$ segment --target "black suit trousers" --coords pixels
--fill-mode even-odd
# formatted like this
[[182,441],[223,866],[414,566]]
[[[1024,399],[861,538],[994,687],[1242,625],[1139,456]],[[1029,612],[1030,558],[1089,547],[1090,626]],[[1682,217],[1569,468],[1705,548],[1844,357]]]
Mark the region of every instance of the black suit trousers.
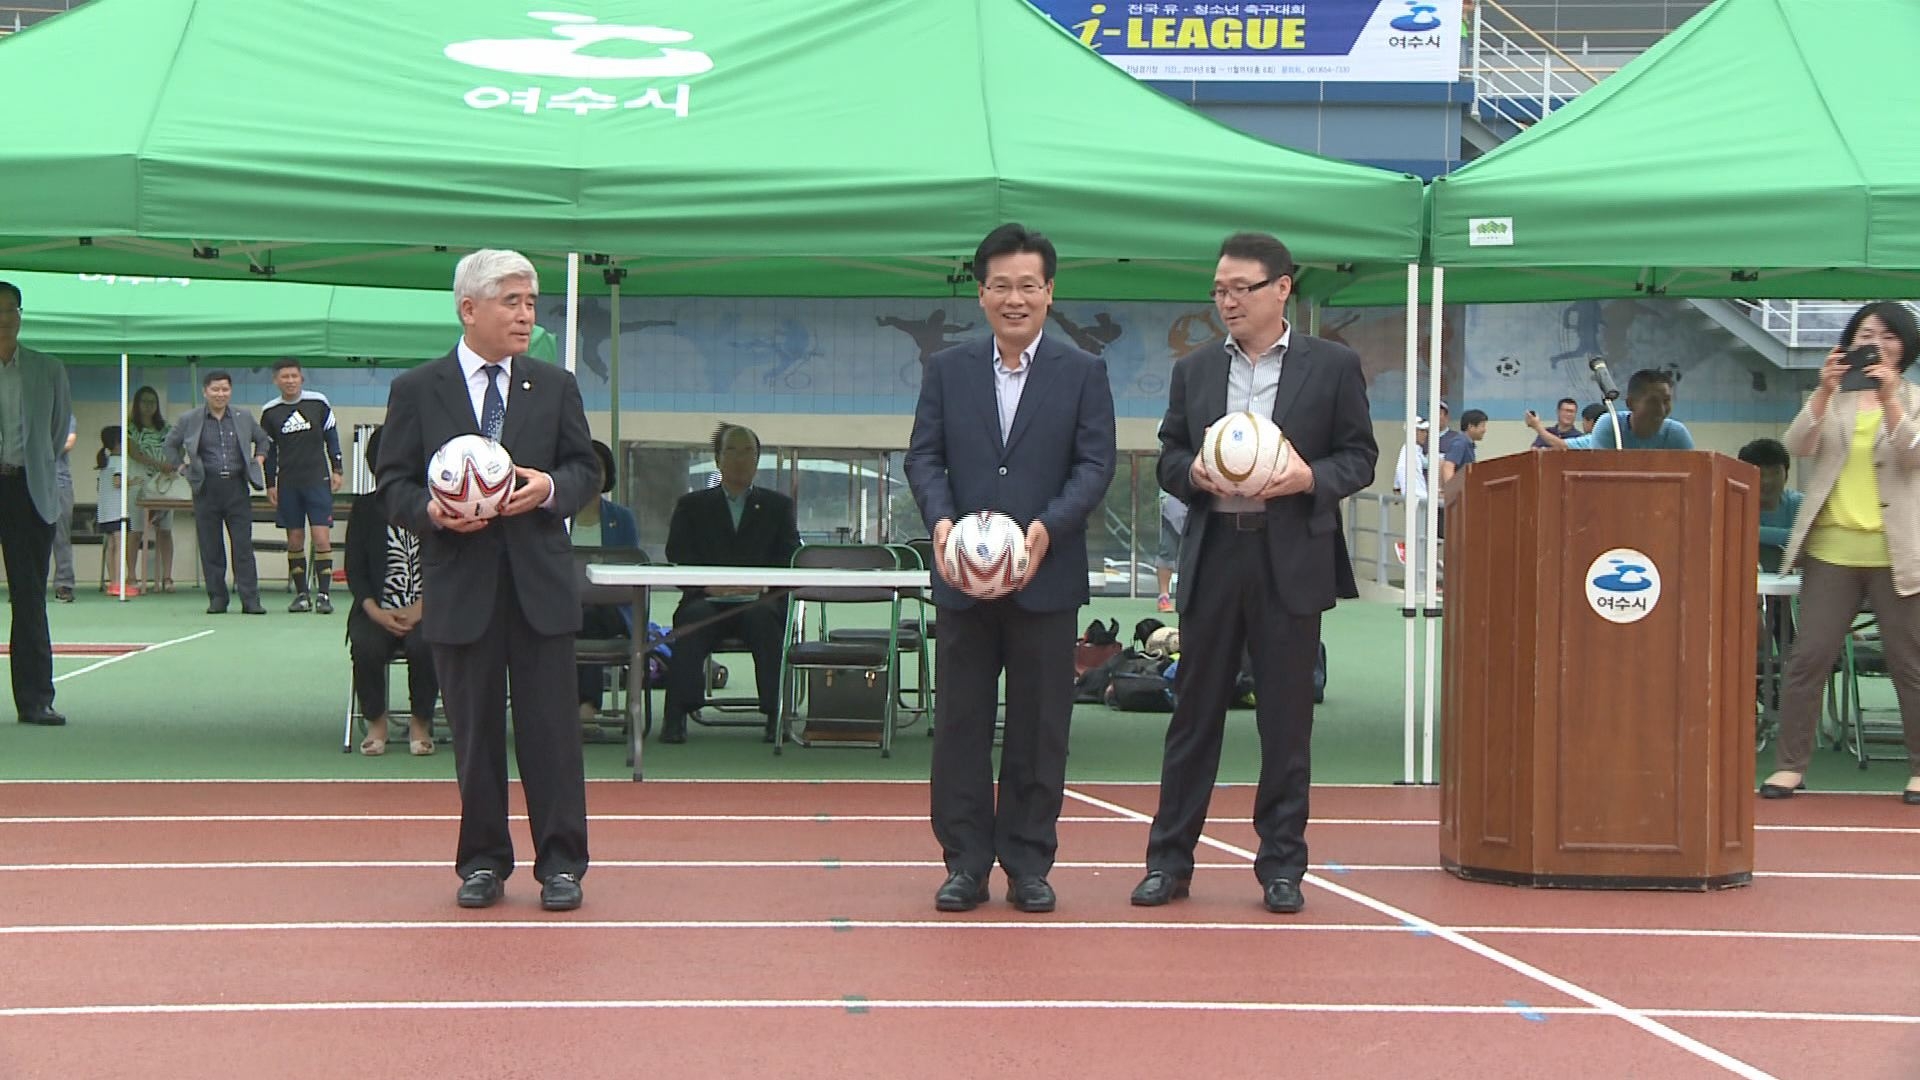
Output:
[[[664,731],[684,731],[687,713],[700,707],[705,695],[705,662],[723,637],[736,637],[747,643],[754,658],[757,694],[770,728],[778,714],[778,688],[788,613],[786,601],[766,600],[750,603],[717,603],[701,597],[685,598],[674,612],[675,635],[666,680]],[[689,630],[681,629],[704,621],[705,625]]]
[[347,629],[353,673],[353,687],[363,715],[370,720],[385,716],[389,713],[388,667],[396,655],[406,657],[410,716],[432,719],[438,689],[432,652],[421,627],[416,626],[403,637],[397,637],[380,625],[356,602],[348,613]]
[[[938,617],[934,742],[931,766],[931,821],[948,870],[984,877],[996,859],[1013,878],[1045,876],[1051,870],[1057,848],[1057,820],[1062,806],[1074,687],[1075,610],[1038,614],[1023,611],[1009,599],[959,609],[941,608]],[[992,757],[1001,671],[1006,673],[1006,721],[996,802]]]
[[1321,615],[1292,616],[1281,603],[1281,587],[1273,579],[1265,531],[1235,531],[1231,519],[1221,515],[1208,523],[1187,605],[1180,614],[1182,653],[1176,677],[1177,702],[1166,737],[1158,808],[1149,834],[1146,867],[1189,878],[1219,767],[1225,723],[1244,649],[1252,658],[1261,758],[1253,821],[1260,840],[1254,871],[1263,883],[1282,877],[1298,882],[1308,868],[1305,832],[1308,816],[1314,666],[1318,655]]
[[17,711],[23,714],[50,707],[54,701],[50,632],[46,608],[46,583],[55,530],[54,524],[42,520],[33,504],[24,471],[0,476],[0,552],[7,574],[11,615],[9,660],[13,696]]
[[234,585],[245,607],[255,607],[261,604],[256,561],[252,538],[253,520],[248,485],[244,478],[208,475],[193,499],[197,538],[207,592],[213,606],[223,608],[229,603],[227,545],[231,541]]
[[455,870],[463,877],[479,869],[492,869],[504,879],[513,871],[514,853],[508,826],[508,779],[506,757],[506,707],[509,684],[513,692],[514,751],[523,785],[535,850],[534,876],[543,882],[554,873],[584,874],[588,864],[587,826],[581,726],[575,699],[575,655],[573,634],[541,635],[534,630],[521,609],[507,560],[502,559],[493,615],[478,640],[465,645],[433,644],[433,657],[453,738],[462,813]]

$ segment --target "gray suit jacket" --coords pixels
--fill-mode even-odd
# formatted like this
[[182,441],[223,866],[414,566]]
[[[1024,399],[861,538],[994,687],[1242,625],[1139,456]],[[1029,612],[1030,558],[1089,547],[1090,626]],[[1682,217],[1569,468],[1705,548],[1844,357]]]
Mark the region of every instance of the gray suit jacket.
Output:
[[25,466],[30,496],[41,520],[50,524],[60,517],[62,499],[56,473],[56,460],[63,450],[71,418],[71,399],[69,379],[62,363],[54,357],[20,346],[15,361],[21,365],[22,412],[25,425]]
[[[195,496],[201,492],[205,479],[204,470],[197,453],[202,428],[210,415],[205,404],[188,412],[171,430],[164,445],[165,459],[179,467]],[[264,474],[259,460],[271,447],[271,441],[255,419],[244,410],[229,406],[228,412],[233,417],[236,433],[241,444],[248,483],[255,490],[265,489]]]

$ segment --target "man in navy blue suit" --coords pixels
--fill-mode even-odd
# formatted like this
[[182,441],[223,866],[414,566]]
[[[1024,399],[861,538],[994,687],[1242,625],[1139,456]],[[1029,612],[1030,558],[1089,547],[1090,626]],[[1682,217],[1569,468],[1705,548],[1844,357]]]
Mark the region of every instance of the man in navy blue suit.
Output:
[[[1047,878],[1055,857],[1072,704],[1077,610],[1088,601],[1087,522],[1103,500],[1115,468],[1114,405],[1105,364],[1064,340],[1041,334],[1051,303],[1057,256],[1050,240],[1013,223],[989,233],[971,263],[991,337],[941,350],[926,365],[904,470],[938,552],[957,519],[977,510],[998,511],[1023,525],[1031,563],[1018,591],[1004,598],[978,602],[955,587],[941,565],[933,587],[939,618],[930,818],[950,875],[934,898],[941,911],[968,911],[988,898],[987,876],[997,860],[1009,878],[1007,900],[1023,912],[1052,912],[1057,900]],[[1006,675],[1006,725],[996,807],[992,757],[999,675]]]

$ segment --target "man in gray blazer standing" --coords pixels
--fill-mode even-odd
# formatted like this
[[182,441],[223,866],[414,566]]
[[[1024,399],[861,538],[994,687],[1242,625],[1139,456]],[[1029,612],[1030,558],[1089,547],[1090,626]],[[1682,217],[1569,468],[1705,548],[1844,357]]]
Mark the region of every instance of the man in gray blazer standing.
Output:
[[166,459],[180,468],[192,491],[197,538],[209,600],[208,614],[223,614],[228,610],[227,559],[222,532],[232,544],[234,584],[246,614],[263,614],[251,533],[253,524],[250,490],[264,490],[263,462],[272,442],[250,414],[230,408],[233,382],[229,373],[216,369],[203,377],[204,405],[187,413],[171,430],[164,445]]
[[10,659],[13,695],[19,722],[49,726],[63,725],[66,719],[54,709],[50,635],[46,611],[46,580],[61,499],[54,464],[65,443],[71,417],[70,386],[64,367],[57,359],[20,346],[22,294],[16,285],[0,281],[0,545],[9,584],[11,614]]
[[[940,610],[936,673],[936,718],[931,768],[931,818],[950,875],[934,897],[938,911],[969,911],[988,897],[987,874],[997,860],[1009,877],[1007,900],[1023,912],[1052,912],[1057,898],[1047,879],[1055,857],[1073,695],[1075,616],[1088,599],[1087,528],[1112,479],[1116,457],[1114,408],[1106,364],[1060,337],[1043,334],[1058,256],[1042,234],[1008,223],[988,234],[976,252],[972,267],[992,336],[941,351],[926,363],[904,470],[938,553],[957,520],[974,511],[999,511],[1025,527],[1030,564],[1019,590],[999,600],[977,601],[952,586],[940,564],[932,594]],[[1006,728],[996,804],[992,759],[999,676],[1006,675]]]

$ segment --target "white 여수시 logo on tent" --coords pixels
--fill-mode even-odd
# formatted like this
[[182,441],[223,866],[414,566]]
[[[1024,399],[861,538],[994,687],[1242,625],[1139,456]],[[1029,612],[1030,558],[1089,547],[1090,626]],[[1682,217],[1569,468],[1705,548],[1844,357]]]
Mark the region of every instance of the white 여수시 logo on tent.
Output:
[[[551,37],[475,39],[447,44],[443,53],[450,59],[476,68],[516,75],[585,80],[676,80],[706,73],[714,67],[712,58],[701,50],[675,47],[692,41],[691,32],[662,26],[601,24],[594,16],[554,11],[532,11],[527,16],[551,24]],[[667,109],[682,117],[687,116],[689,87],[681,82],[668,98],[656,87],[629,101],[586,85],[562,94],[538,88],[477,87],[463,95],[468,105],[479,110],[511,105],[530,116],[545,109],[570,111],[579,117],[594,112],[641,108]],[[607,42],[631,42],[655,47],[655,56],[602,56],[586,54],[582,51]]]

